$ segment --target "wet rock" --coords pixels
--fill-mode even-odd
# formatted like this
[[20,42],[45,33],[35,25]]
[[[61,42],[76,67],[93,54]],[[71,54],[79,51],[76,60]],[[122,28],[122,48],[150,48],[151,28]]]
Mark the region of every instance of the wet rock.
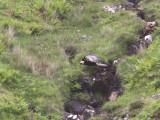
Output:
[[92,89],[94,93],[97,92],[99,92],[103,94],[104,95],[108,93],[109,91],[110,83],[114,75],[110,72],[107,72],[105,68],[104,72],[103,70],[96,73],[94,77],[95,79],[93,84]]
[[93,97],[91,101],[90,100],[90,105],[94,107],[95,108],[96,108],[102,105],[103,101],[102,99]]
[[[82,80],[82,85],[81,86],[83,90],[89,93],[91,93],[92,90],[91,85],[92,84],[94,79],[93,79],[90,77],[83,77]],[[92,96],[92,95],[91,94],[91,96]]]
[[94,73],[92,77],[94,81],[93,80],[92,89],[93,94],[98,92],[108,100],[109,96],[110,96],[111,92],[115,91],[119,91],[122,86],[121,85],[121,81],[119,76],[115,74],[116,70],[115,67],[111,66],[110,66],[106,68],[100,69],[95,73]]
[[77,101],[73,101],[75,100],[71,101],[65,105],[65,111],[71,113],[78,114],[82,114],[86,107],[86,106],[81,103],[82,102]]
[[[65,107],[65,111],[71,114],[71,115],[66,117],[66,120],[71,120],[75,117],[75,119],[84,120],[86,120],[92,116],[96,114],[100,114],[101,112],[101,108],[104,101],[109,100],[109,96],[110,98],[110,100],[115,100],[118,96],[122,94],[124,90],[121,85],[121,81],[120,77],[116,74],[116,67],[112,64],[114,63],[109,63],[107,67],[97,67],[94,73],[88,77],[86,77],[80,78],[82,87],[82,90],[78,92],[80,92],[88,94],[90,97],[89,99],[84,101],[85,100],[80,99],[80,101],[78,100],[73,100],[66,104]],[[117,59],[117,64],[120,60],[121,59]],[[77,119],[76,116],[73,117],[74,116],[72,115],[77,115]],[[97,96],[98,93],[98,98]],[[83,104],[82,102],[83,100]],[[111,96],[113,97],[110,97]]]

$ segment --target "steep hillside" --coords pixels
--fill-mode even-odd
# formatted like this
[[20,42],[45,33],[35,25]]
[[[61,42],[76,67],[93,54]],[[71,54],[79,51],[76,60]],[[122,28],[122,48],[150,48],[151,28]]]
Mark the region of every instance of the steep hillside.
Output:
[[[123,58],[122,62],[116,66],[117,72],[114,76],[120,78],[125,89],[125,93],[116,100],[111,102],[107,102],[108,98],[99,92],[94,92],[95,96],[103,99],[104,105],[101,113],[90,119],[101,120],[117,117],[121,118],[129,114],[130,118],[136,120],[145,120],[149,117],[154,118],[160,118],[159,108],[160,102],[157,95],[160,91],[159,87],[160,83],[159,78],[159,35],[160,30],[158,27],[152,35],[155,41],[146,49],[140,49],[137,55],[131,46],[139,41],[140,33],[145,24],[142,20],[137,19],[137,15],[135,11],[129,10],[125,10],[119,11],[114,14],[104,11],[103,8],[106,5],[125,4],[127,0],[100,0],[17,0],[0,0],[0,15],[1,19],[0,28],[0,36],[1,40],[0,47],[1,54],[0,59],[0,82],[1,120],[45,120],[49,119],[56,120],[60,120],[64,118],[64,105],[71,100],[75,100],[79,99],[85,103],[89,101],[91,96],[82,91],[82,78],[90,76],[91,77],[98,75],[100,75],[102,70],[96,67],[83,66],[79,64],[80,61],[85,55],[93,53],[99,56],[104,63],[111,64],[114,59]],[[139,0],[138,7],[144,8],[145,17],[145,21],[159,21],[159,9],[160,3],[156,0],[149,1],[147,0]]]
[[[124,117],[129,116],[129,119],[138,120],[156,119],[157,120],[160,118],[159,108],[160,104],[159,95],[159,46],[159,28],[157,28],[155,32],[152,34],[154,41],[149,47],[148,49],[141,49],[138,54],[130,57],[126,57],[118,66],[118,74],[122,75],[123,80],[123,84],[126,90],[125,91],[124,95],[120,97],[115,101],[106,103],[103,107],[104,113],[99,116],[103,116],[104,117],[99,117],[96,119],[101,119],[105,118],[105,113],[108,116],[124,118]],[[159,2],[156,0],[152,1],[142,0],[138,3],[139,7],[144,8],[145,16],[145,20],[148,21],[153,21],[155,20],[159,22],[159,14],[157,14],[159,11]]]

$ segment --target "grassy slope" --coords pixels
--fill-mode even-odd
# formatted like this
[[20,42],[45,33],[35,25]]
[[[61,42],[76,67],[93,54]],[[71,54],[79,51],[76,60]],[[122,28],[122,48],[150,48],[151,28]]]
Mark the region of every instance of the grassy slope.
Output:
[[[147,51],[142,49],[139,53],[139,55],[128,57],[118,66],[118,73],[122,75],[124,79],[123,83],[126,89],[125,95],[120,97],[115,102],[107,103],[103,106],[104,110],[108,110],[110,111],[108,113],[112,116],[121,116],[129,113],[133,120],[145,120],[149,117],[153,118],[155,117],[159,118],[159,112],[160,100],[151,98],[152,95],[157,95],[160,91],[159,87],[160,83],[159,78],[160,78],[159,73],[159,54],[160,50],[159,47],[160,43],[160,39],[159,34],[160,30],[158,27],[157,29],[153,35],[154,41],[149,47]],[[157,14],[159,11],[159,5],[157,1],[158,0],[151,1],[143,0],[139,3],[140,7],[144,8],[146,15],[146,21],[150,21],[155,20],[159,22],[159,14]]]
[[[26,69],[25,63],[16,59],[12,56],[7,56],[2,54],[1,62],[2,66],[8,64],[10,66],[6,72],[2,69],[2,76],[4,76],[6,82],[1,82],[3,96],[0,98],[3,104],[3,98],[9,99],[8,100],[7,106],[2,108],[4,115],[4,119],[20,119],[24,118],[33,119],[46,119],[47,116],[51,115],[56,120],[61,117],[60,112],[63,108],[64,95],[68,96],[69,93],[67,88],[61,91],[64,81],[70,85],[70,81],[76,80],[81,75],[86,74],[78,64],[81,57],[89,53],[95,53],[105,60],[115,59],[125,54],[127,47],[127,43],[131,43],[137,41],[138,32],[145,25],[135,19],[135,14],[128,11],[122,11],[115,14],[106,13],[102,11],[102,7],[107,4],[115,4],[119,0],[111,1],[113,2],[102,3],[86,1],[81,3],[75,4],[70,8],[71,11],[60,15],[64,15],[63,21],[61,21],[57,18],[56,9],[61,10],[61,7],[56,8],[45,3],[45,8],[47,8],[45,15],[40,12],[38,8],[43,8],[43,0],[36,1],[27,1],[21,0],[7,1],[3,2],[0,10],[1,14],[1,37],[5,39],[4,33],[7,31],[8,26],[13,27],[16,31],[16,35],[13,40],[8,43],[20,47],[28,57],[33,57],[39,60],[44,59],[52,63],[54,67],[54,78],[50,79],[45,78],[43,75],[33,75],[31,72],[30,67]],[[133,82],[132,76],[133,77],[140,73],[133,74],[133,76],[128,75],[128,71],[123,72],[127,67],[123,67],[125,62],[119,66],[119,72],[126,74],[124,83],[127,88],[126,94],[116,101],[113,105],[124,105],[124,111],[120,111],[120,115],[126,112],[129,105],[136,100],[136,96],[137,90],[130,88],[131,84],[125,84],[128,82]],[[77,49],[77,53],[71,65],[68,61],[68,57],[65,52],[66,46],[72,46]],[[137,64],[138,67],[140,64],[136,57],[142,61],[148,58],[144,55],[145,57],[133,56],[133,62]],[[144,112],[150,108],[144,107],[144,110],[137,116],[140,118],[146,117],[148,113]],[[142,90],[142,95],[147,96],[154,93],[154,89],[147,94],[143,92],[144,88],[139,88],[138,92]],[[153,107],[157,108],[158,104],[154,105],[158,101],[154,100],[151,100],[150,105],[151,109]],[[8,70],[12,72],[17,71],[9,78],[4,75],[3,74],[9,74]],[[30,104],[34,107],[32,112],[27,109]],[[16,108],[17,105],[21,105],[20,110],[11,109],[11,107]],[[13,81],[14,74],[17,74],[16,82]],[[141,5],[147,8],[146,3],[142,1]],[[132,100],[125,105],[126,98]],[[150,82],[147,82],[148,89],[151,89]],[[150,48],[154,49],[154,44],[158,46],[158,43],[154,43]],[[112,107],[112,103],[109,103],[103,107],[110,106]],[[77,84],[71,88],[78,88]],[[143,79],[142,84],[147,83]],[[158,31],[155,34],[156,37],[158,35]],[[38,35],[29,35],[33,33]],[[152,54],[144,52],[143,54]],[[154,7],[155,11],[159,10]],[[138,85],[142,83],[138,81]],[[21,101],[18,104],[17,101]],[[132,57],[127,59],[132,59]],[[146,99],[146,104],[148,104]],[[149,113],[155,112],[153,111]]]

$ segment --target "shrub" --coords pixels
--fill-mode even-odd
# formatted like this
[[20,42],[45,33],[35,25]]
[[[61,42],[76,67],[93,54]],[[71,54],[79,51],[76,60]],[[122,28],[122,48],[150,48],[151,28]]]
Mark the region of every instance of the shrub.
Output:
[[42,26],[34,24],[29,27],[29,28],[31,32],[31,35],[38,35],[42,33],[44,31]]

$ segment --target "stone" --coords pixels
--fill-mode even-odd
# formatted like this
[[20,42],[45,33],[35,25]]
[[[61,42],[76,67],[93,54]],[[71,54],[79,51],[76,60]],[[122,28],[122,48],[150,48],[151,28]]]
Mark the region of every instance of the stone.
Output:
[[151,35],[147,35],[144,37],[144,41],[149,45],[153,42],[152,36]]
[[132,2],[128,2],[125,4],[125,8],[128,10],[129,10],[135,7],[135,6]]
[[117,99],[118,95],[117,91],[113,91],[112,93],[111,91],[111,94],[109,98],[109,101],[113,101]]

